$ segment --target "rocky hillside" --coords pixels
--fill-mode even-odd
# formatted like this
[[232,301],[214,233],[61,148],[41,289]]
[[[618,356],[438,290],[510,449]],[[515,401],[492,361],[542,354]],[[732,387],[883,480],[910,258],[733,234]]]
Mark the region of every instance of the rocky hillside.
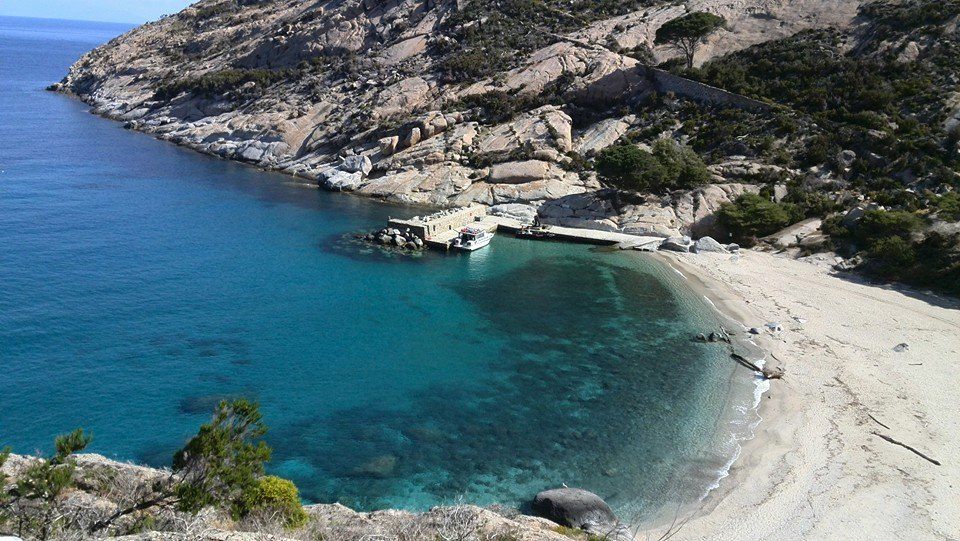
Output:
[[[138,28],[83,56],[56,88],[90,102],[96,113],[128,122],[130,127],[204,152],[289,173],[329,188],[402,202],[443,206],[476,202],[528,219],[539,209],[547,222],[667,236],[690,232],[724,202],[748,189],[723,166],[716,169],[718,185],[664,199],[660,194],[626,203],[592,195],[603,185],[581,161],[645,122],[628,110],[656,89],[637,66],[677,54],[669,48],[654,46],[654,33],[663,23],[690,11],[710,10],[727,18],[727,28],[711,36],[697,57],[701,60],[811,28],[848,26],[857,14],[858,1],[838,3],[821,0],[700,0],[681,3],[650,0],[611,0],[397,1],[204,0],[176,14]],[[543,209],[543,203],[558,200],[562,203]],[[345,156],[363,156],[344,164]]]
[[[129,127],[208,153],[292,174],[310,184],[398,202],[436,206],[487,204],[493,213],[546,223],[666,237],[711,235],[751,246],[770,235],[768,245],[800,254],[831,250],[852,258],[841,266],[960,292],[960,156],[959,1],[693,0],[682,3],[653,0],[468,0],[306,2],[290,0],[204,0],[177,14],[138,28],[85,55],[53,89],[79,96],[103,115],[127,122]],[[678,49],[657,39],[658,30],[686,15],[724,22],[699,41],[690,63]]]

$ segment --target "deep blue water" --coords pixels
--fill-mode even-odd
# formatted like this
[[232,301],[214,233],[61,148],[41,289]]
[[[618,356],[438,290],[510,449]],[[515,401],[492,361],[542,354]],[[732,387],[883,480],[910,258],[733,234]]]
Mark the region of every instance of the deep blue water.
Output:
[[729,420],[750,394],[750,377],[735,371],[722,348],[691,342],[690,336],[714,324],[708,308],[669,270],[636,254],[497,237],[489,249],[467,256],[431,254],[418,258],[392,258],[349,241],[351,233],[381,226],[388,215],[412,215],[423,211],[292,186],[285,177],[198,155],[90,115],[83,104],[45,91],[79,55],[125,30],[117,25],[0,18],[0,441],[23,453],[49,449],[52,437],[80,425],[94,432],[93,452],[163,466],[224,396],[247,396],[261,401],[275,452],[271,471],[295,479],[307,501],[338,502],[366,509],[389,507],[424,508],[462,496],[477,503],[519,504],[539,490],[564,483],[592,489],[625,513],[650,513],[675,500],[698,496],[728,458]]

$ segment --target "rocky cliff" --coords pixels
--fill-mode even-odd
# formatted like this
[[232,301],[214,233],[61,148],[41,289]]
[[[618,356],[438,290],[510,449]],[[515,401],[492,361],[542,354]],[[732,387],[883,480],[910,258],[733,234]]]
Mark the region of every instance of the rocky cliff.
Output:
[[667,236],[695,232],[721,203],[750,188],[724,159],[714,164],[715,185],[691,192],[624,202],[603,192],[594,172],[581,166],[582,159],[617,142],[628,132],[648,128],[648,120],[631,113],[630,108],[648,97],[656,86],[638,65],[668,58],[675,53],[652,43],[657,27],[687,11],[710,11],[724,16],[729,24],[700,49],[699,61],[807,29],[851,24],[861,3],[818,0],[694,0],[683,3],[649,0],[505,1],[395,0],[304,1],[300,0],[203,0],[179,13],[135,29],[82,57],[55,89],[81,97],[99,114],[129,123],[129,127],[207,153],[288,173],[325,187],[400,202],[441,206],[482,203],[499,212],[528,217],[538,212],[549,223]]

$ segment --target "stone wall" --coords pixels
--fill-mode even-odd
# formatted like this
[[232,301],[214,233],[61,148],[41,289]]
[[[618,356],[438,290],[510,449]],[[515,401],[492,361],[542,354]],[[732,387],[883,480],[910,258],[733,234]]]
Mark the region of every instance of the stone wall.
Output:
[[403,220],[391,219],[388,226],[403,230],[410,228],[411,233],[427,241],[436,234],[448,231],[458,231],[463,227],[472,223],[486,216],[486,207],[478,205],[445,210],[419,219]]
[[757,112],[769,112],[773,107],[766,103],[676,75],[660,69],[648,66],[639,66],[638,70],[647,77],[656,91],[662,94],[671,93],[701,103],[706,103],[731,107]]

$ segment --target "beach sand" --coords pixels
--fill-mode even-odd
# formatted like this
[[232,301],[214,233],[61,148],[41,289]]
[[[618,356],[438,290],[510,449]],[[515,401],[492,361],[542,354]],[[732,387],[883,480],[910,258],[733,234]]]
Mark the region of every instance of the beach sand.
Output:
[[[764,331],[758,342],[768,353],[768,361],[786,368],[786,378],[772,382],[759,407],[763,419],[729,474],[691,517],[680,517],[674,540],[928,540],[960,539],[960,302],[903,288],[864,283],[851,276],[834,275],[825,265],[750,250],[741,254],[660,255],[683,274],[727,315],[751,328],[775,321],[784,327],[780,334]],[[936,465],[904,447],[883,439],[881,435],[902,442],[942,464]],[[638,538],[659,539],[666,526],[640,534]],[[894,352],[899,343],[908,343],[908,351]]]

